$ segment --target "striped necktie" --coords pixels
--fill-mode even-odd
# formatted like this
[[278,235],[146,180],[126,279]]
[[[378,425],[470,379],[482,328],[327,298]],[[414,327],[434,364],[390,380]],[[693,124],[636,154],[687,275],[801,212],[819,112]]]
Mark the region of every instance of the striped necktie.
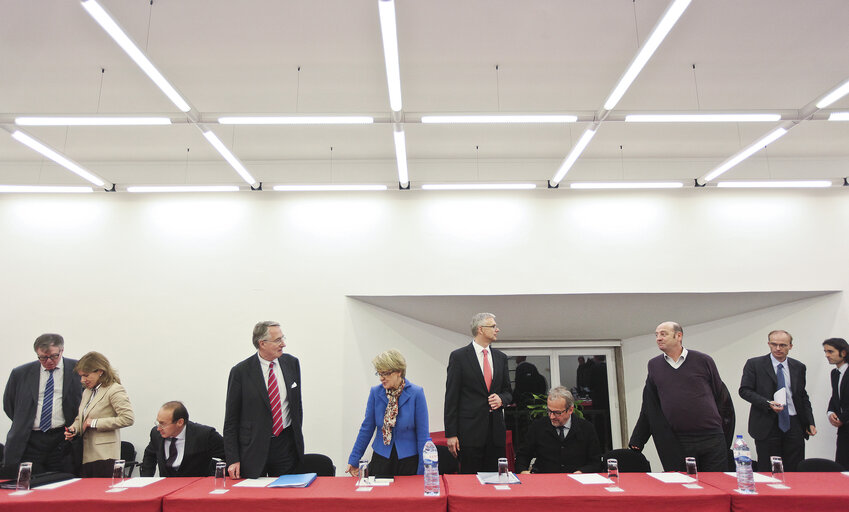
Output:
[[268,386],[268,390],[273,422],[273,428],[272,432],[274,436],[278,436],[283,431],[282,405],[281,403],[277,380],[274,371],[274,362],[272,361],[269,365]]
[[55,369],[47,370],[49,374],[45,387],[44,393],[39,427],[41,431],[46,432],[51,429],[52,422],[54,387],[54,373]]

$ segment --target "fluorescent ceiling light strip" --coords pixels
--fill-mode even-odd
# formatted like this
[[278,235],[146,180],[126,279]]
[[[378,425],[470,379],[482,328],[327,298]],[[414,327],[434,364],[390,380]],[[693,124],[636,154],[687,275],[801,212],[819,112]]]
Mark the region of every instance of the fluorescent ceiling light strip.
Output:
[[210,143],[242,178],[246,182],[253,187],[257,182],[240,161],[233,155],[211,130],[207,130],[202,132],[204,136]]
[[689,5],[692,0],[674,0],[670,5],[622,77],[604,104],[604,110],[612,110],[621,99],[630,86]]
[[726,181],[716,183],[717,187],[726,188],[825,188],[830,187],[834,184],[829,180],[800,180],[798,181]]
[[825,108],[829,106],[833,103],[849,93],[849,79],[839,86],[816,103],[816,107],[820,109]]
[[0,193],[90,193],[94,191],[91,187],[79,186],[49,186],[15,185],[0,185]]
[[198,186],[181,185],[179,186],[127,186],[127,192],[134,193],[144,193],[199,192],[238,192],[240,187],[233,185],[220,185]]
[[393,133],[399,183],[402,188],[406,188],[409,184],[409,177],[407,161],[405,134],[404,130],[395,130]]
[[54,150],[32,137],[20,131],[17,130],[12,133],[12,137],[18,141],[81,177],[99,187],[110,188],[112,185],[93,173],[85,169],[80,165]]
[[828,119],[830,121],[849,121],[849,112],[835,112],[831,113]]
[[82,5],[95,20],[148,76],[177,107],[181,112],[187,112],[192,109],[188,104],[158,70],[105,9],[96,0],[83,0]]
[[471,183],[461,184],[426,184],[422,185],[422,190],[522,190],[535,189],[537,184],[529,183],[499,183],[495,184],[479,183]]
[[570,188],[579,189],[663,189],[682,188],[684,183],[678,182],[576,182],[570,184]]
[[665,122],[773,122],[781,120],[781,114],[630,114],[625,117],[625,122],[667,123]]
[[336,125],[359,124],[373,124],[375,118],[368,116],[227,116],[218,118],[218,123],[226,125]]
[[589,127],[582,135],[580,139],[566,158],[551,181],[555,184],[557,184],[562,180],[589,143],[597,131]]
[[402,110],[399,56],[397,37],[396,17],[394,0],[379,0],[378,5],[386,72],[387,78],[390,106],[392,110],[397,112]]
[[343,185],[275,185],[273,188],[274,191],[291,191],[295,192],[300,191],[384,191],[389,188],[385,185],[370,184],[362,185]]
[[77,117],[73,116],[59,117],[34,116],[15,117],[15,124],[21,126],[138,126],[161,125],[171,125],[171,120],[167,117],[111,117],[107,116],[97,117]]
[[704,177],[704,182],[709,182],[737,165],[777,139],[786,134],[788,130],[782,127],[779,127],[741,151],[736,155],[731,157]]
[[420,120],[424,124],[449,124],[454,123],[461,124],[466,123],[470,124],[477,123],[496,123],[500,124],[519,123],[573,123],[577,121],[577,116],[573,115],[423,115]]

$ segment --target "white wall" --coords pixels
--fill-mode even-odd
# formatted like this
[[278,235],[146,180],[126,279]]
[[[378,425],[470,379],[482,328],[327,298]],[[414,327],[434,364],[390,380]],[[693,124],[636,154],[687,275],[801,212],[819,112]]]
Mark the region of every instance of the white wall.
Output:
[[[395,346],[408,357],[410,378],[426,388],[433,430],[441,430],[445,368],[448,352],[466,342],[465,335],[446,331],[346,298],[350,295],[494,294],[812,290],[848,289],[849,207],[845,190],[764,192],[705,189],[670,192],[584,193],[545,190],[517,193],[452,193],[396,192],[357,195],[248,193],[229,195],[133,196],[121,193],[71,197],[0,196],[0,342],[4,348],[0,376],[33,357],[32,340],[44,331],[64,334],[67,355],[77,357],[90,350],[102,350],[119,370],[135,407],[138,423],[123,433],[142,451],[159,404],[170,399],[184,399],[194,420],[222,428],[227,373],[232,365],[251,354],[250,331],[256,320],[279,319],[288,337],[289,351],[301,358],[307,450],[329,454],[341,470],[355,436],[368,386],[375,382],[369,362],[378,351]],[[819,344],[824,337],[849,335],[847,304],[840,294],[762,311],[703,326],[687,326],[685,344],[715,354],[722,375],[734,390],[745,358],[765,352],[765,332],[774,327],[786,328],[797,338],[792,355],[809,364],[809,388],[820,420],[827,378]],[[625,382],[630,423],[636,416],[646,360],[657,351],[650,336],[625,341]],[[821,421],[822,436],[808,446],[821,455],[829,455],[834,433]],[[746,410],[738,403],[738,425],[745,426]],[[500,323],[509,323],[510,311],[496,311]],[[0,418],[0,431],[7,432],[10,422]]]

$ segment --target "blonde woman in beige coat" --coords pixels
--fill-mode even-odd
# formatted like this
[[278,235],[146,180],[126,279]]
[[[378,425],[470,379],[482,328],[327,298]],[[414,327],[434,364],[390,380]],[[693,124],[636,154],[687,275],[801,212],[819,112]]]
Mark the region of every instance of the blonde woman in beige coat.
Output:
[[111,477],[114,460],[120,459],[121,443],[119,429],[134,424],[134,414],[128,396],[117,375],[106,357],[97,352],[89,352],[80,358],[74,369],[79,375],[84,388],[78,414],[72,425],[68,427],[65,436],[69,441],[80,434],[83,442],[83,452],[81,477]]

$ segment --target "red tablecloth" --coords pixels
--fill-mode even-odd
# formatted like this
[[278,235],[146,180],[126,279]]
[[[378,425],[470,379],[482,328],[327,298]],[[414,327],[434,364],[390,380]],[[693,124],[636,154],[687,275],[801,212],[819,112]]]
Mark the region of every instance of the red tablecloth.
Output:
[[368,492],[357,491],[355,477],[318,477],[308,488],[248,488],[232,487],[228,479],[228,492],[221,494],[209,494],[214,488],[213,478],[203,479],[166,497],[163,504],[163,512],[281,512],[321,512],[325,511],[370,512],[385,510],[402,510],[406,512],[445,512],[447,505],[444,489],[440,496],[423,496],[423,477],[419,476],[396,477],[394,483],[386,487],[374,487]]
[[699,475],[702,485],[709,485],[731,494],[731,510],[736,512],[753,511],[807,512],[838,511],[844,512],[849,510],[849,477],[839,473],[786,473],[785,480],[790,489],[775,489],[764,483],[756,483],[756,495],[744,495],[736,492],[736,478],[722,473],[703,473]]
[[112,479],[91,479],[83,479],[55,489],[45,490],[35,489],[27,495],[15,496],[9,495],[15,491],[7,490],[0,490],[0,509],[4,512],[71,512],[75,511],[86,512],[104,512],[116,510],[123,512],[162,512],[162,497],[198,480],[198,478],[167,478],[141,488],[129,488],[120,492],[108,492]]
[[668,484],[642,473],[621,473],[619,486],[624,492],[610,492],[605,489],[606,485],[590,484],[584,485],[563,474],[538,474],[518,475],[522,483],[511,485],[509,490],[496,490],[494,485],[481,485],[475,475],[444,475],[448,494],[448,512],[513,512],[517,510],[536,511],[560,509],[590,511],[638,512],[642,511],[697,512],[728,512],[730,508],[730,494],[705,485],[702,489],[688,489],[679,484]]

